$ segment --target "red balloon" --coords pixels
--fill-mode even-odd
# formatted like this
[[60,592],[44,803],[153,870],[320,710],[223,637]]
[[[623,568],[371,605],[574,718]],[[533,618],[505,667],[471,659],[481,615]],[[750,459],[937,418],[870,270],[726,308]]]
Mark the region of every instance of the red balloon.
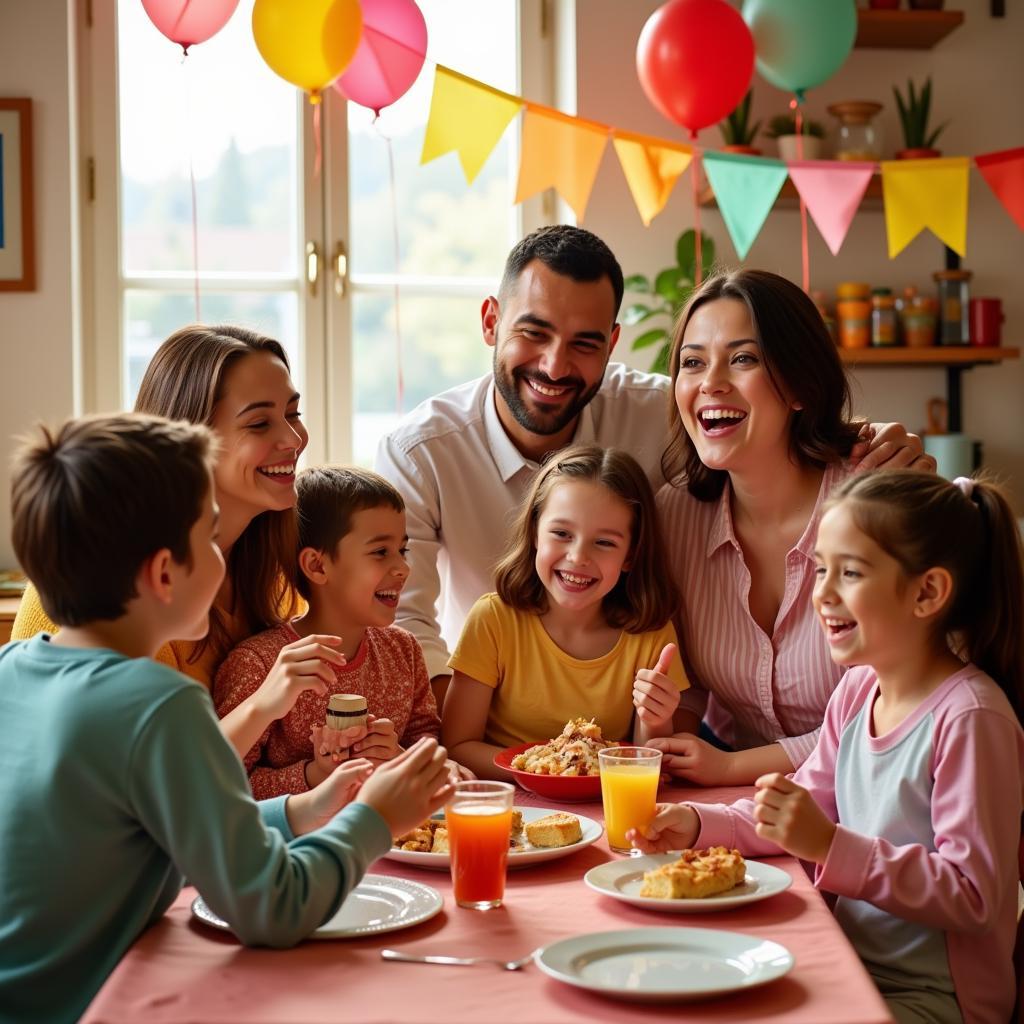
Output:
[[740,13],[723,0],[670,0],[651,15],[640,34],[636,54],[638,77],[648,99],[665,116],[695,133],[699,129],[718,122],[732,111],[744,97],[752,78],[755,55],[752,35]]
[[143,8],[158,30],[173,42],[183,47],[186,53],[190,46],[206,41],[222,29],[236,9],[239,0],[142,0]]

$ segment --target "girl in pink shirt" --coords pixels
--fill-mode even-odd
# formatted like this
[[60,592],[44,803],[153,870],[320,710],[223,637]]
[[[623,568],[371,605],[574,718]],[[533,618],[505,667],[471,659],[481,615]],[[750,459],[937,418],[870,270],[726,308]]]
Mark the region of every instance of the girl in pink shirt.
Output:
[[828,504],[817,533],[814,608],[836,664],[850,667],[829,702],[817,746],[792,776],[770,773],[758,778],[756,797],[730,806],[663,804],[644,835],[630,834],[636,846],[647,851],[724,844],[754,855],[786,852],[816,865],[816,885],[838,896],[834,911],[900,1024],[995,1024],[1009,1019],[1016,991],[1012,957],[1016,929],[1018,858],[1024,790],[1024,597],[1024,572],[1016,520],[1000,488],[961,477],[954,482],[906,471],[877,473],[847,481]]

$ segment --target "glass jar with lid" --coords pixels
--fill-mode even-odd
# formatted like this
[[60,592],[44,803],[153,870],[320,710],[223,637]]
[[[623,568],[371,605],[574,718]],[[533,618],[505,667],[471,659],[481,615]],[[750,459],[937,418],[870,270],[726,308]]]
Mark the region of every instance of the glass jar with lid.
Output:
[[879,288],[872,291],[871,302],[872,309],[871,316],[871,345],[877,347],[891,347],[898,344],[896,301],[889,288]]
[[965,345],[969,343],[969,282],[972,276],[970,271],[959,269],[950,269],[936,272],[932,275],[938,286],[939,317],[938,332],[940,345]]
[[850,161],[879,161],[882,157],[882,134],[880,125],[872,120],[882,109],[882,104],[872,101],[844,101],[827,106],[828,112],[839,120],[838,136],[835,151],[836,159]]

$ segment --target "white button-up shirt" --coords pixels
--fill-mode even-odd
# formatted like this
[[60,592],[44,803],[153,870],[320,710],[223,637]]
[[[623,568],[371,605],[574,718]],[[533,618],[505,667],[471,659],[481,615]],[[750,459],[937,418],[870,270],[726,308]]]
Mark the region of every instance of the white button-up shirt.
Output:
[[[489,374],[420,403],[378,446],[375,468],[398,488],[406,501],[411,573],[400,603],[396,622],[413,633],[422,646],[430,677],[448,673],[449,648],[457,641],[466,614],[478,598],[494,589],[493,571],[509,540],[509,527],[539,465],[520,454],[501,425],[495,405],[495,387]],[[625,449],[638,460],[656,490],[663,481],[659,464],[669,428],[670,382],[666,376],[638,372],[617,364],[609,364],[602,387],[581,413],[573,443],[590,443]]]

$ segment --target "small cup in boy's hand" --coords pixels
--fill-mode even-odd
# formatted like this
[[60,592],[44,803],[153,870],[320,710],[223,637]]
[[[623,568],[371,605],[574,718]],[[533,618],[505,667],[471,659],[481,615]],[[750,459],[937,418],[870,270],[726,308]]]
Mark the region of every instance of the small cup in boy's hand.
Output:
[[645,853],[652,853],[687,849],[692,847],[700,832],[700,819],[695,810],[687,804],[671,803],[658,803],[653,820],[644,829],[631,829],[626,833],[626,837],[633,847]]
[[453,790],[448,778],[446,749],[430,737],[423,737],[396,757],[380,765],[359,791],[358,801],[374,808],[385,821],[393,836],[398,836],[412,829],[445,803]]

